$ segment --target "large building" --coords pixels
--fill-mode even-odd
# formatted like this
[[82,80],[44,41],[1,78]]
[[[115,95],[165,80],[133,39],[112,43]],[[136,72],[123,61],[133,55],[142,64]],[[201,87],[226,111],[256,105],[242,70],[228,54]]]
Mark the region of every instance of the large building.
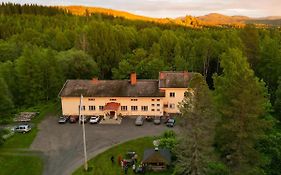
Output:
[[63,115],[78,115],[79,113],[80,96],[82,95],[82,114],[88,116],[97,115],[113,117],[116,117],[120,115],[125,116],[136,116],[140,115],[145,116],[165,116],[177,113],[179,113],[178,104],[184,98],[184,94],[187,90],[191,90],[188,87],[192,74],[186,71],[178,72],[165,71],[159,73],[159,79],[143,80],[145,79],[137,79],[136,73],[132,73],[130,76],[130,80],[99,80],[95,78],[91,80],[67,80],[61,90],[59,95],[61,99],[62,111]]

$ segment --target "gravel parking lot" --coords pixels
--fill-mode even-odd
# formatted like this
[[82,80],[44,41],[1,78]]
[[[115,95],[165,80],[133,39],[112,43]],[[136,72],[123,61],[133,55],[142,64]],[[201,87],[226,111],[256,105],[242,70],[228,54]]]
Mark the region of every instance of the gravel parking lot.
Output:
[[[82,133],[82,126],[77,123],[73,124],[68,123],[66,124],[57,124],[57,117],[49,116],[39,125],[39,131],[31,147],[32,150],[41,151],[44,156],[45,161],[44,168],[44,175],[69,175],[77,168],[83,164],[83,156]],[[144,126],[134,126],[134,119],[130,118],[124,118],[121,125],[112,125],[100,124],[92,125],[88,123],[86,125],[86,129],[87,151],[89,159],[93,157],[99,153],[116,144],[139,137],[159,135],[165,130],[169,129],[164,124],[158,125],[154,125],[153,122],[144,122]]]

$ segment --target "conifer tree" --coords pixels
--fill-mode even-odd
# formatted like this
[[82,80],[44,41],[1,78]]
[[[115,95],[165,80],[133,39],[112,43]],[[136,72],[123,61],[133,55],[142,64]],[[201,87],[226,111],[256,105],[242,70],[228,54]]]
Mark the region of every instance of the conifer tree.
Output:
[[264,132],[268,125],[268,124],[262,117],[266,112],[268,106],[268,102],[266,90],[264,82],[258,80],[255,76],[247,61],[246,57],[244,57],[239,49],[231,49],[221,56],[221,65],[223,69],[222,75],[218,76],[214,76],[216,100],[218,109],[222,119],[218,126],[218,130],[216,138],[218,148],[223,158],[229,166],[232,171],[232,174],[259,174],[258,167],[262,161],[259,153],[255,148],[257,141],[264,136]]
[[206,161],[211,160],[212,156],[211,154],[214,135],[214,129],[216,118],[215,120],[214,111],[212,97],[211,93],[202,75],[198,74],[193,74],[192,79],[190,83],[192,90],[185,93],[185,98],[180,104],[180,110],[182,114],[182,119],[180,127],[181,130],[180,135],[180,142],[176,148],[178,160],[176,166],[176,174],[185,175],[192,175],[207,174],[208,162]]

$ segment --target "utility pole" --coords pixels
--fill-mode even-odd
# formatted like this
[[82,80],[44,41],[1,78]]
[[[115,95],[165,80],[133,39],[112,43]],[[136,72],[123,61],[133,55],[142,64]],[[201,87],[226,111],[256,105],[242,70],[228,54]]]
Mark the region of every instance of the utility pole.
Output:
[[85,129],[84,120],[85,116],[81,114],[82,108],[83,107],[82,104],[83,95],[81,93],[80,100],[79,115],[79,119],[81,123],[81,116],[82,118],[82,122],[83,138],[84,154],[84,170],[87,171],[88,171],[87,155],[86,148],[86,144]]

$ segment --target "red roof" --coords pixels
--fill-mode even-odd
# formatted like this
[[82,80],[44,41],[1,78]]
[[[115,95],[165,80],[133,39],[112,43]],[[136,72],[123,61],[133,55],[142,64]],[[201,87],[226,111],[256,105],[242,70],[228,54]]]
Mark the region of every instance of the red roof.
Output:
[[120,103],[113,102],[109,102],[111,103],[108,103],[105,105],[104,110],[115,111],[117,111],[120,105]]

